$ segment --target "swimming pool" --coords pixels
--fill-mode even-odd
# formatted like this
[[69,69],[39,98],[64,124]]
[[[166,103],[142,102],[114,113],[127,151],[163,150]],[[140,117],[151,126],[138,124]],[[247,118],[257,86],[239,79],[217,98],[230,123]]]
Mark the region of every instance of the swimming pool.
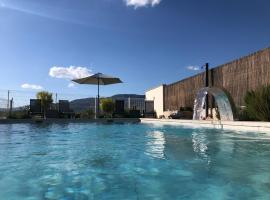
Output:
[[147,124],[113,124],[107,125],[70,123],[72,124],[14,124],[0,125],[0,198],[5,200],[22,199],[32,200],[39,199],[165,199],[270,199],[270,137],[262,134],[248,133],[238,133],[213,129],[194,128]]

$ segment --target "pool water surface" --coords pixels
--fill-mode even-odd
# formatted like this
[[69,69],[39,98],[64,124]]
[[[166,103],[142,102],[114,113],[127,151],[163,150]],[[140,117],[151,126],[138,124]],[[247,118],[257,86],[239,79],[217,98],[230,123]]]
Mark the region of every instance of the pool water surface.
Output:
[[270,199],[270,137],[264,134],[243,132],[239,133],[220,130],[148,124],[112,124],[108,125],[94,124],[71,124],[14,124],[0,125],[0,199],[11,200],[60,199],[64,200],[79,199],[160,199],[211,199],[215,200],[224,199]]

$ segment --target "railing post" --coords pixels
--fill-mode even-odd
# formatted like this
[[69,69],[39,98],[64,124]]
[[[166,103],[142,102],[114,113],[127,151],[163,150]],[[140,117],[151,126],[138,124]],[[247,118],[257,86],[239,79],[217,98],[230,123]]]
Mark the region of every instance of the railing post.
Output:
[[131,101],[130,103],[131,100],[129,96],[128,99],[128,110],[131,110]]
[[[205,70],[205,87],[209,87],[209,78],[208,76],[209,72],[208,74],[209,70],[209,63],[206,63],[205,68],[206,72]],[[209,97],[208,99],[208,95],[207,93],[205,100],[205,118],[209,117],[208,116],[209,100],[208,102]]]
[[10,90],[8,90],[7,101],[7,109],[9,109],[10,102],[9,97],[10,99]]
[[13,106],[13,98],[8,102],[10,102],[9,105],[9,117],[11,117]]

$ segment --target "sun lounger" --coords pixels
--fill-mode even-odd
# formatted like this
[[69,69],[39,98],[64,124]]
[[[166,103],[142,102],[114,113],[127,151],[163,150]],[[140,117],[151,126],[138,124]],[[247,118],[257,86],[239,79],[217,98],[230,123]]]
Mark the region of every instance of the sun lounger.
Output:
[[74,111],[71,109],[70,108],[70,104],[68,100],[59,100],[58,110],[60,115],[60,117],[64,117],[73,118],[75,115]]
[[115,110],[113,114],[113,117],[125,117],[125,112],[124,107],[125,103],[124,100],[115,100]]
[[41,101],[40,99],[30,99],[30,108],[29,112],[30,116],[38,115],[42,115],[43,114],[42,110]]
[[146,100],[145,103],[145,108],[143,116],[146,118],[156,118],[156,112],[154,110],[154,101],[150,101]]

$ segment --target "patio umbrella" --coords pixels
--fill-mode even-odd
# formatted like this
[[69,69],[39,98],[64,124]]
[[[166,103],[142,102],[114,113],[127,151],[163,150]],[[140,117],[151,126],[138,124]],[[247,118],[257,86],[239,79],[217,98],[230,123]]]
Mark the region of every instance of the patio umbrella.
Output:
[[77,79],[71,80],[73,81],[80,84],[87,84],[98,85],[98,99],[97,103],[98,105],[97,110],[96,117],[99,116],[99,97],[100,99],[99,92],[99,86],[102,85],[108,85],[112,84],[121,83],[123,82],[118,78],[107,75],[101,73],[97,73],[88,77]]

